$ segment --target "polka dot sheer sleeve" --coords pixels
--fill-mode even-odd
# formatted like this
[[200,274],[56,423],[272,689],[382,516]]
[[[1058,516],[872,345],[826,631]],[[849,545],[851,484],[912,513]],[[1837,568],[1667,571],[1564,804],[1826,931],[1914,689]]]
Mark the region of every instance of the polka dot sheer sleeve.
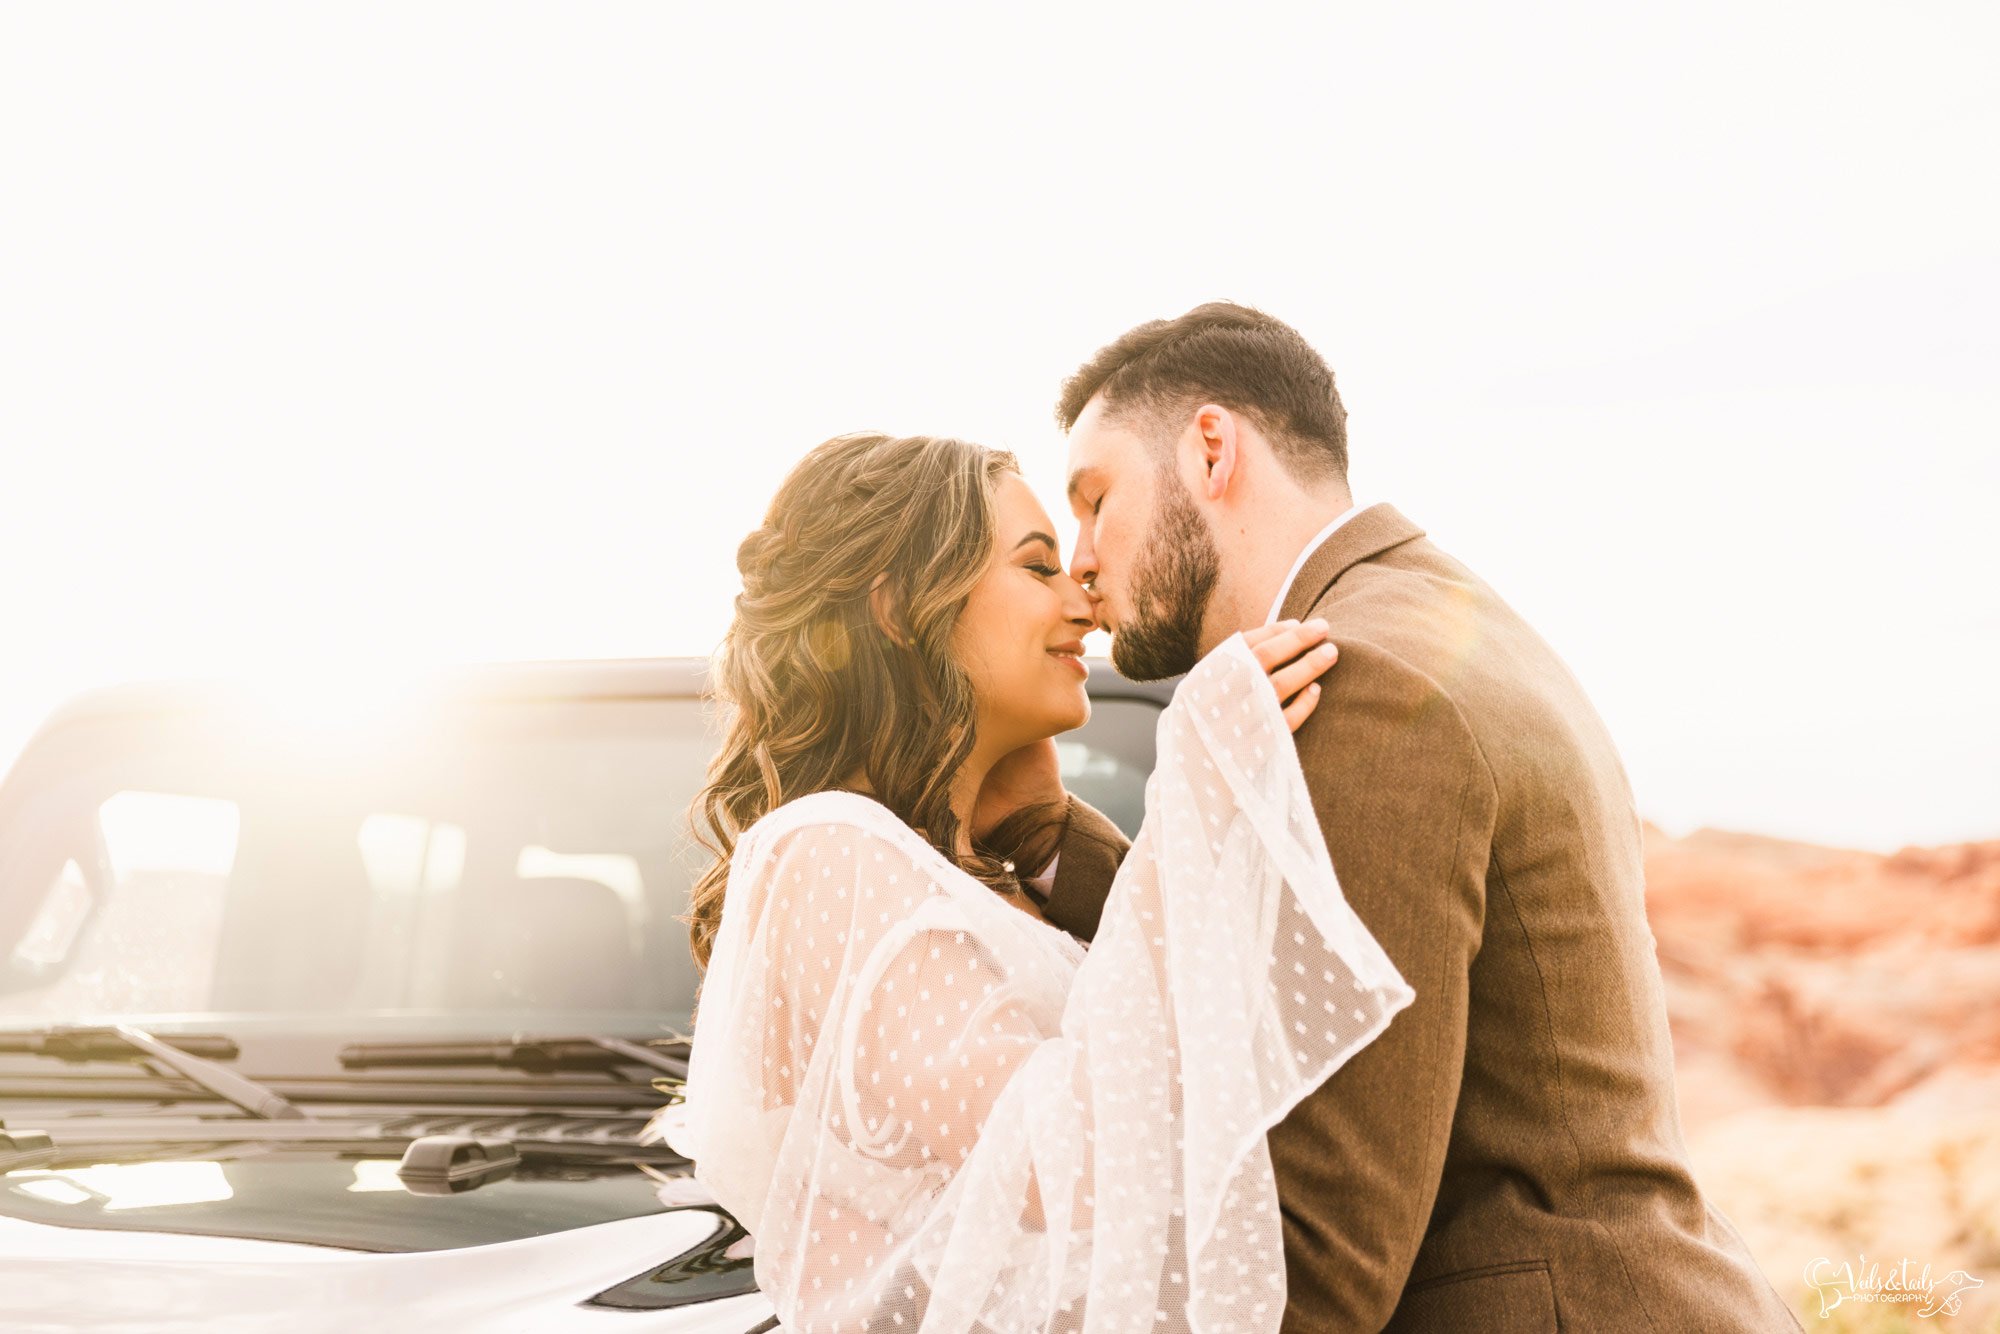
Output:
[[731,865],[722,923],[700,999],[687,1095],[675,1141],[695,1159],[695,1174],[755,1237],[757,1278],[789,1331],[1275,1331],[1286,1304],[1280,1220],[1264,1132],[1387,1025],[1414,995],[1342,897],[1277,699],[1252,651],[1236,635],[1199,663],[1162,714],[1144,824],[1116,878],[1089,954],[1066,935],[1006,904],[867,797],[831,791],[790,801],[745,832]]

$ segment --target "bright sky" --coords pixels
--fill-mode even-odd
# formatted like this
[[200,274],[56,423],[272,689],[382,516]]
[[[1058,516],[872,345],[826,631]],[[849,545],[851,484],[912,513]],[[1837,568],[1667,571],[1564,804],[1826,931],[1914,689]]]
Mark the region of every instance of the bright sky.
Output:
[[52,706],[84,687],[121,679],[285,669],[325,683],[431,661],[708,652],[737,591],[732,552],[791,463],[822,437],[859,428],[952,433],[1017,450],[1069,538],[1052,405],[1061,377],[1127,326],[1227,296],[1294,322],[1332,362],[1348,407],[1357,490],[1395,504],[1495,585],[1566,657],[1613,727],[1646,814],[1678,833],[1706,824],[1872,848],[2000,835],[2000,449],[2000,11],[1988,4],[1734,4],[1206,7],[1182,18],[1157,5],[762,9],[725,5],[8,6],[0,26],[0,767]]

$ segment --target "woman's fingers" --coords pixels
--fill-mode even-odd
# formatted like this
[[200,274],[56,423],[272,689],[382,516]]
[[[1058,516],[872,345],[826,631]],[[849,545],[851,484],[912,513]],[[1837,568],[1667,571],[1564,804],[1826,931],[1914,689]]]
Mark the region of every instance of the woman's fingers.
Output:
[[1317,679],[1337,661],[1337,647],[1326,638],[1330,627],[1322,618],[1305,622],[1281,621],[1244,632],[1244,638],[1264,667],[1279,698],[1288,727],[1295,732],[1316,707],[1323,692]]
[[[1316,688],[1310,700],[1302,696],[1337,659],[1337,647],[1325,638],[1329,628],[1323,619],[1304,623],[1280,622],[1245,633],[1245,640],[1264,667],[1281,702],[1286,706],[1288,720],[1294,730],[1309,715],[1317,698]],[[1291,710],[1294,705],[1299,706],[1295,718]]]
[[1318,644],[1290,662],[1270,672],[1270,679],[1281,700],[1289,700],[1297,693],[1313,683],[1337,661],[1338,649],[1331,641]]
[[1301,691],[1282,707],[1282,712],[1290,731],[1296,732],[1309,715],[1313,712],[1323,693],[1319,684],[1314,682]]
[[1302,623],[1295,621],[1281,621],[1257,627],[1244,633],[1244,639],[1267,672],[1271,672],[1324,640],[1328,633],[1328,624],[1322,618]]

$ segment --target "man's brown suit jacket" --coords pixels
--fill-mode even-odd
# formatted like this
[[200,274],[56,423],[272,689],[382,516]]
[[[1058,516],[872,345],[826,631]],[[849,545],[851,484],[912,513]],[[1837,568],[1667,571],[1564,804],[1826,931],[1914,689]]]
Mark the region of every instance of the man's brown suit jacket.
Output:
[[[1393,508],[1380,504],[1352,517],[1305,561],[1282,607],[1283,618],[1325,617],[1341,653],[1318,706],[1295,740],[1343,892],[1415,991],[1415,1002],[1268,1134],[1282,1208],[1288,1286],[1287,1334],[1384,1330],[1529,1334],[1544,1331],[1786,1331],[1800,1328],[1728,1220],[1705,1200],[1686,1163],[1660,975],[1644,910],[1640,827],[1627,779],[1607,731],[1564,663],[1497,595]],[[1045,912],[1078,938],[1091,938],[1126,840],[1102,815],[1076,802]]]

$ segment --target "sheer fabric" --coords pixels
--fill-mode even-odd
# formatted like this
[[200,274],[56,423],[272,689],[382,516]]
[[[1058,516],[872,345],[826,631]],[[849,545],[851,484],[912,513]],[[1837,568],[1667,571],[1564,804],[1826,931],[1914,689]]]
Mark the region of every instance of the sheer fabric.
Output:
[[733,853],[722,921],[699,1006],[686,1100],[673,1141],[695,1160],[695,1175],[755,1238],[756,1275],[788,1331],[1275,1331],[1286,1306],[1281,1229],[1265,1131],[1387,1025],[1414,995],[1342,897],[1275,693],[1249,647],[1236,635],[1196,665],[1161,716],[1145,822],[1114,883],[1092,948],[1010,906],[949,862],[884,807],[860,794],[826,791],[789,802],[749,828]]

